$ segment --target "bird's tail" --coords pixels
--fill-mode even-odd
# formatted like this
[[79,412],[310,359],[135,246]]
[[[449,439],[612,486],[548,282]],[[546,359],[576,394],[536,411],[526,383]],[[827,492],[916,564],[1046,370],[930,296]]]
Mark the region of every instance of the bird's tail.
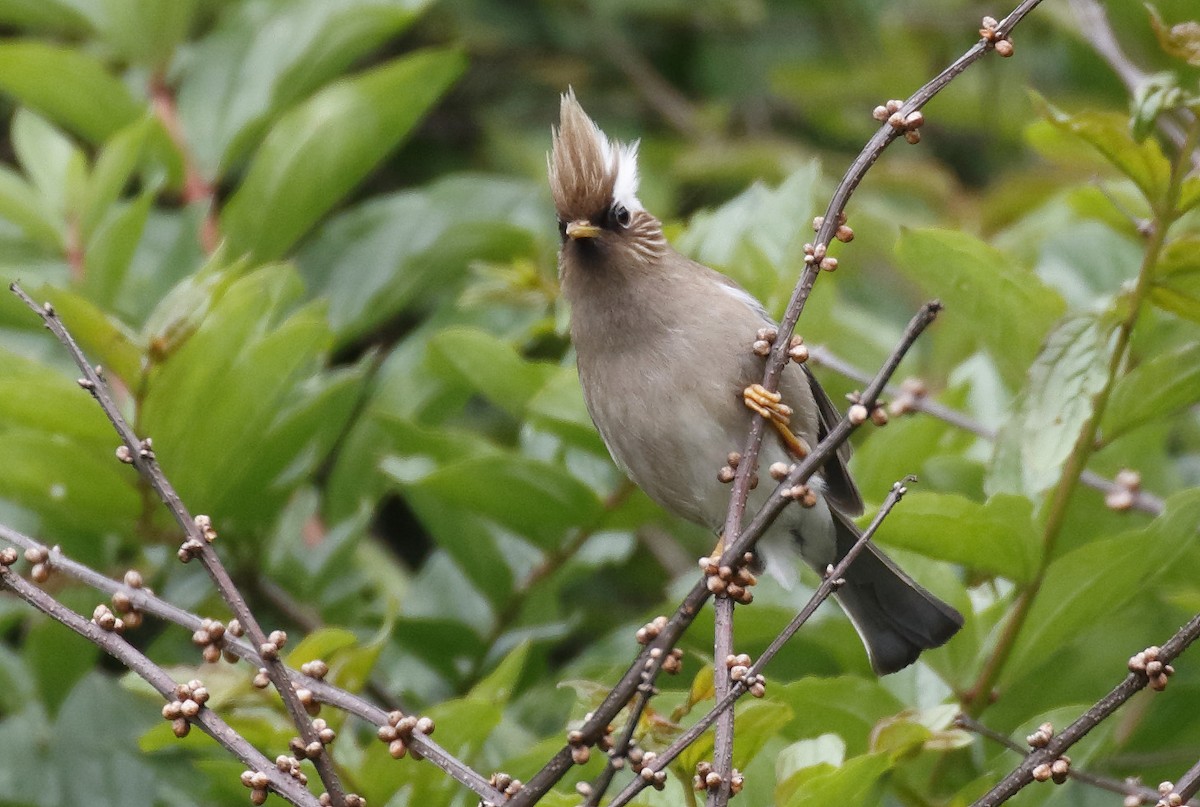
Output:
[[[880,675],[895,672],[913,663],[921,651],[943,645],[963,626],[963,617],[956,609],[932,595],[904,573],[872,543],[867,544],[845,573],[845,585],[838,590],[838,599],[864,642],[873,668]],[[851,520],[833,510],[837,533],[837,551],[839,560],[858,539],[861,533]]]

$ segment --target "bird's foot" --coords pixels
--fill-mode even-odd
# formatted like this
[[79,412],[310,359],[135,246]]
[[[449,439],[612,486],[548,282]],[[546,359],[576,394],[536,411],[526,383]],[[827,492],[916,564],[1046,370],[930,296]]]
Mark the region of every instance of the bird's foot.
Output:
[[769,391],[763,385],[755,383],[743,390],[744,404],[753,411],[768,420],[780,436],[789,453],[798,459],[802,459],[810,453],[811,449],[803,439],[794,434],[790,428],[790,418],[793,413],[792,408],[782,403],[781,393]]

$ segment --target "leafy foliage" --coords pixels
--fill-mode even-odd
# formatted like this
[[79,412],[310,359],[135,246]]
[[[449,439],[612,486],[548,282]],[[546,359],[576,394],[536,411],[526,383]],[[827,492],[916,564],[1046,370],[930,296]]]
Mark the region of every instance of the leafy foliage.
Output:
[[[270,625],[324,625],[291,650],[290,664],[321,656],[342,687],[386,692],[439,720],[438,739],[476,769],[529,778],[626,668],[637,626],[672,608],[713,537],[662,512],[616,470],[586,415],[557,290],[553,212],[544,185],[544,158],[559,91],[571,85],[610,134],[641,139],[643,199],[681,250],[728,273],[779,314],[803,265],[803,245],[841,169],[874,129],[870,108],[913,89],[974,36],[976,11],[958,4],[740,2],[515,4],[502,0],[0,0],[4,162],[0,167],[0,275],[50,302],[109,380],[191,509],[211,514],[233,573]],[[963,633],[907,671],[876,681],[845,617],[828,607],[776,659],[765,701],[739,705],[736,756],[750,804],[968,803],[1014,761],[951,724],[961,706],[1004,733],[1071,718],[1123,675],[1125,657],[1164,638],[1196,611],[1200,469],[1200,181],[1190,155],[1157,127],[1197,113],[1196,12],[1190,1],[1112,5],[1112,24],[1156,74],[1131,99],[1060,14],[1037,12],[1021,30],[1016,60],[987,60],[932,104],[919,147],[895,144],[850,204],[854,242],[834,247],[843,270],[822,278],[798,326],[807,341],[873,371],[921,299],[938,296],[947,309],[903,368],[976,425],[972,432],[917,414],[859,437],[852,469],[871,503],[909,472],[922,480],[879,535],[914,576],[969,614]],[[90,645],[0,598],[0,804],[200,804],[245,799],[235,764],[203,737],[177,741],[140,684],[117,676]],[[29,313],[4,294],[0,311],[0,519],[114,576],[132,565],[173,602],[207,616],[228,616],[196,569],[173,562],[177,530],[128,466],[113,461],[111,429]],[[1200,754],[1199,690],[1184,677],[1081,750],[1075,764],[1157,783]],[[285,716],[239,667],[203,665],[185,635],[143,629],[130,639],[184,680],[200,675],[233,725],[274,755],[291,735]],[[455,805],[475,802],[432,765],[393,760],[370,732],[346,722],[334,751],[347,780],[373,804]],[[683,675],[665,681],[637,729],[643,749],[661,749],[712,705],[710,615],[685,636]],[[789,591],[764,578],[738,622],[738,652],[761,653],[815,581]],[[1104,494],[1078,484],[1083,470],[1110,477],[1129,467],[1165,505],[1161,513],[1106,509]],[[643,793],[638,804],[694,804],[691,775],[712,744],[704,739],[672,766],[666,791]],[[576,804],[573,783],[594,778],[603,764],[596,753],[542,803]],[[95,595],[54,578],[59,599],[88,614]],[[817,367],[835,402],[857,384]],[[1056,799],[1046,788],[1022,795],[1029,803]],[[1113,798],[1076,790],[1080,804]]]

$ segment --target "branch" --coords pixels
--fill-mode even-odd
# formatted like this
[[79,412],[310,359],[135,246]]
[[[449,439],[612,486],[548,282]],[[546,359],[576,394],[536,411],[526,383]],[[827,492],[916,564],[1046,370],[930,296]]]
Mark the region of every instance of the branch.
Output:
[[[1152,803],[1157,801],[1160,795],[1158,791],[1131,779],[1122,780],[1090,773],[1072,767],[1067,774],[1070,778],[1085,784],[1122,795],[1136,797],[1143,803]],[[1029,748],[1020,744],[1008,736],[997,731],[963,713],[955,717],[955,725],[966,730],[991,740],[1024,757],[1029,754]],[[1189,807],[1198,807],[1193,801]]]
[[[71,629],[122,662],[127,667],[146,681],[169,702],[183,700],[180,686],[161,668],[116,633],[104,629],[67,608],[36,586],[22,578],[5,563],[0,562],[0,586],[7,588],[33,607]],[[201,701],[197,712],[188,718],[181,731],[186,734],[187,725],[194,723],[256,773],[264,776],[270,788],[299,807],[318,807],[318,800],[298,780],[286,773],[242,737]],[[186,692],[189,697],[194,690],[189,687]]]
[[[63,554],[58,547],[50,547],[0,523],[0,539],[27,550],[32,549],[45,554],[48,567],[109,595],[123,595],[137,611],[155,616],[193,632],[203,627],[204,620],[199,616],[176,606],[142,587],[133,587],[105,576]],[[321,679],[287,667],[287,674],[295,686],[311,691],[315,699],[361,719],[377,728],[390,724],[389,712]],[[410,748],[486,800],[498,804],[504,802],[504,795],[476,772],[444,749],[427,734],[414,732],[406,742]],[[237,656],[256,668],[264,666],[258,650],[249,643],[226,632],[222,650]]]
[[[1143,665],[1137,670],[1136,657],[1130,663],[1131,671],[1127,677],[1079,718],[1060,733],[1052,737],[1044,747],[1033,750],[1018,767],[1006,776],[981,798],[972,807],[996,807],[1009,799],[1034,780],[1034,770],[1043,765],[1051,765],[1093,728],[1106,719],[1135,694],[1151,683]],[[1159,648],[1147,648],[1146,656],[1152,649],[1157,662],[1166,667],[1200,636],[1200,614],[1191,620]],[[1165,677],[1160,683],[1165,687]]]
[[[746,671],[740,672],[727,693],[717,696],[717,702],[712,709],[652,760],[647,766],[653,772],[662,771],[723,714],[733,714],[732,707],[738,699],[749,692],[760,698],[763,691],[753,689],[755,684],[763,685],[762,671],[804,624],[810,619],[817,609],[844,581],[844,576],[852,563],[875,534],[887,516],[908,490],[903,484],[897,481],[871,523],[843,558],[835,565],[827,569],[822,581],[803,608],[770,644],[757,661],[747,666]],[[648,783],[646,778],[637,778],[616,796],[609,807],[621,807],[631,801]]]
[[[1151,75],[1132,62],[1121,49],[1103,6],[1096,0],[1069,0],[1069,4],[1078,22],[1078,26],[1083,37],[1115,72],[1132,96]],[[1185,108],[1177,111],[1178,119],[1165,115],[1159,115],[1156,122],[1163,135],[1178,148],[1182,148],[1187,138],[1186,131],[1196,120],[1194,113]],[[1191,154],[1190,159],[1195,170],[1200,170],[1200,154]]]
[[[883,391],[894,399],[903,398],[904,404],[899,413],[904,414],[913,411],[925,413],[956,427],[972,433],[985,440],[994,441],[997,433],[963,413],[930,399],[923,394],[913,394],[904,389],[889,385]],[[1080,481],[1086,486],[1108,495],[1119,494],[1131,494],[1130,507],[1155,516],[1162,515],[1165,505],[1161,498],[1145,491],[1133,490],[1126,486],[1105,478],[1091,471],[1084,471]],[[868,374],[837,356],[823,346],[815,346],[810,349],[810,362],[826,367],[843,376],[860,383],[865,383],[871,379]]]

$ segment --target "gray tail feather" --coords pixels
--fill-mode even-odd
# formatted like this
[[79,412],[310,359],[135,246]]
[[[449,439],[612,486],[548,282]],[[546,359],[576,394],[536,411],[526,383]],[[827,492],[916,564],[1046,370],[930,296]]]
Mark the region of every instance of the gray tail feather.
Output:
[[[963,625],[963,617],[957,610],[929,593],[901,570],[879,549],[869,542],[850,566],[845,576],[846,583],[838,592],[838,598],[865,644],[873,669],[880,675],[896,672],[914,662],[922,650],[938,647],[948,641]],[[844,515],[833,511],[837,531],[837,553],[840,560],[862,533]]]

